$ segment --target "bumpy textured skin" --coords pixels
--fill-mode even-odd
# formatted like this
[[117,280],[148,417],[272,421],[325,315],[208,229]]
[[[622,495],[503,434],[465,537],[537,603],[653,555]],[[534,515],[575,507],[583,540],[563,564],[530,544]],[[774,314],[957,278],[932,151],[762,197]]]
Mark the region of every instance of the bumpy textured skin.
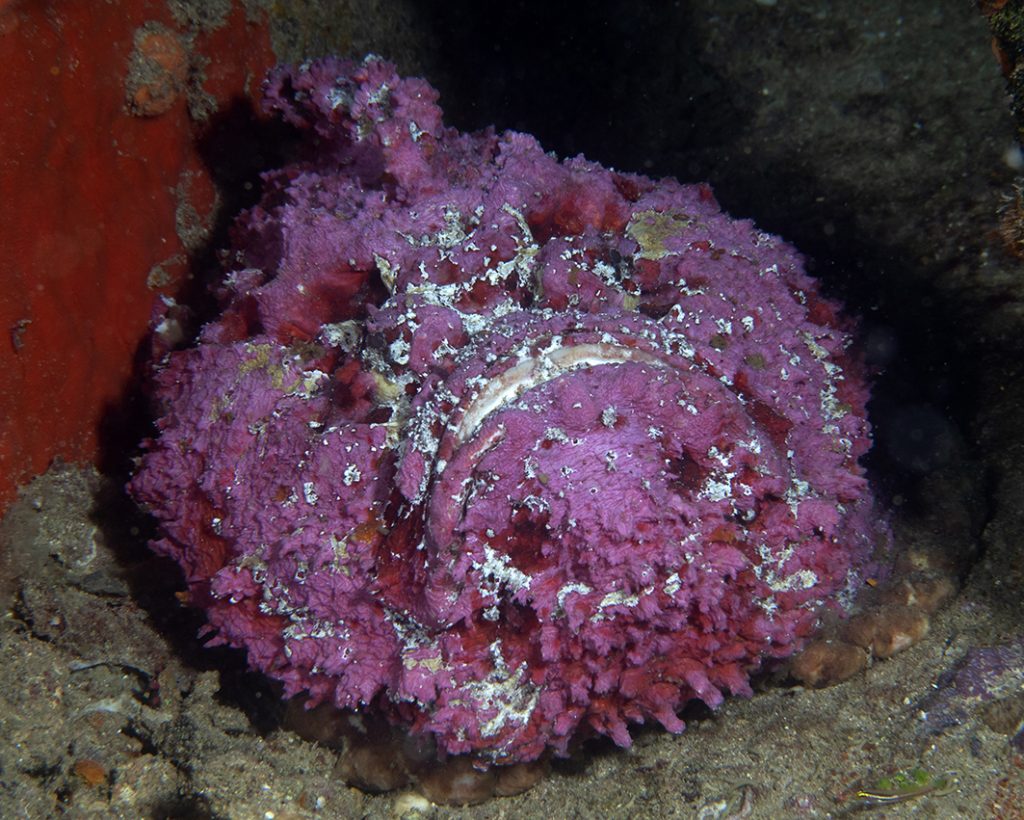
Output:
[[835,304],[822,297],[794,251],[778,239],[721,213],[708,187],[618,173],[579,158],[558,162],[526,134],[462,133],[443,127],[436,92],[421,79],[400,79],[387,62],[371,58],[359,64],[330,59],[272,74],[266,87],[266,105],[308,134],[305,159],[266,175],[263,202],[238,220],[222,292],[223,314],[203,329],[195,347],[166,356],[155,379],[161,420],[129,490],[163,525],[156,549],[178,560],[220,640],[247,650],[250,663],[315,701],[375,710],[436,739],[439,749],[509,763],[565,750],[571,737],[597,732],[629,745],[628,723],[655,719],[673,732],[684,728],[675,712],[692,697],[715,707],[727,692],[749,694],[748,675],[766,658],[786,657],[799,648],[823,607],[843,602],[862,580],[875,545],[884,539],[858,459],[869,447],[865,384]]

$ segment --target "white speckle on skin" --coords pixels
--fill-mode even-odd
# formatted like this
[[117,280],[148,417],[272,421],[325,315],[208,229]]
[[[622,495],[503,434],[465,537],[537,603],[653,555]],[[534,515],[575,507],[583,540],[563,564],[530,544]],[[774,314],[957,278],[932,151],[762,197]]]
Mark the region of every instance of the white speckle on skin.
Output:
[[722,501],[732,497],[733,493],[732,488],[732,481],[738,473],[732,472],[717,477],[711,476],[707,478],[700,492],[701,497],[713,502]]
[[556,595],[557,607],[553,615],[564,614],[564,606],[566,598],[571,594],[576,593],[582,595],[587,595],[593,591],[591,587],[581,582],[571,582],[560,588]]
[[784,495],[784,499],[788,505],[793,516],[796,518],[798,514],[798,510],[800,501],[811,496],[810,487],[809,483],[803,480],[794,477],[791,482],[790,486]]
[[513,566],[509,555],[496,550],[489,544],[484,544],[484,561],[473,561],[473,568],[478,571],[486,582],[487,589],[482,588],[480,592],[486,592],[497,596],[503,587],[510,594],[514,594],[522,590],[529,590],[533,578]]
[[389,354],[392,361],[401,366],[407,365],[409,361],[410,344],[403,338],[400,337],[389,345]]
[[[497,734],[509,723],[521,726],[529,722],[539,698],[540,690],[528,679],[526,662],[522,663],[513,671],[508,669],[500,650],[501,640],[497,639],[491,646],[491,653],[494,669],[482,680],[466,682],[460,690],[474,702],[473,711],[481,716],[480,734],[485,737],[492,737]],[[495,714],[484,721],[482,714],[493,710]]]
[[313,482],[305,482],[303,485],[303,493],[306,503],[312,506],[317,504],[319,497]]

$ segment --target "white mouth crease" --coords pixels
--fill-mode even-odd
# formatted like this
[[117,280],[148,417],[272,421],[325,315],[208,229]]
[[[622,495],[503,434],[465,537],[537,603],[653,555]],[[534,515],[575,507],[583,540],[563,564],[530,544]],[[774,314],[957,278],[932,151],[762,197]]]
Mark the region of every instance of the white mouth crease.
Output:
[[528,358],[517,363],[489,381],[466,409],[454,432],[457,445],[461,445],[474,436],[488,417],[497,410],[514,401],[524,393],[570,372],[584,368],[637,362],[641,362],[664,368],[671,366],[648,351],[602,342],[568,346],[545,351],[538,358]]

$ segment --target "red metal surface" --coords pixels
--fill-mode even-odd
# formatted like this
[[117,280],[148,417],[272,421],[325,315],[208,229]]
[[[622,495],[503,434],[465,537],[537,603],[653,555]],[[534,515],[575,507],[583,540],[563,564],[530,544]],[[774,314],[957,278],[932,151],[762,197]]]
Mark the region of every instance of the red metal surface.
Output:
[[[122,400],[156,292],[173,293],[187,270],[187,254],[176,232],[175,215],[181,189],[200,216],[210,213],[215,187],[199,156],[196,140],[202,129],[190,117],[183,93],[156,116],[134,116],[127,107],[125,80],[138,28],[148,22],[158,22],[183,38],[192,69],[204,68],[203,88],[220,104],[258,91],[261,77],[274,60],[265,24],[247,21],[238,3],[222,27],[189,40],[161,0],[67,0],[60,2],[0,0],[0,265],[0,513],[19,484],[45,469],[54,458],[83,462],[97,459],[103,417]],[[159,264],[166,274],[160,288],[147,285],[148,274]]]

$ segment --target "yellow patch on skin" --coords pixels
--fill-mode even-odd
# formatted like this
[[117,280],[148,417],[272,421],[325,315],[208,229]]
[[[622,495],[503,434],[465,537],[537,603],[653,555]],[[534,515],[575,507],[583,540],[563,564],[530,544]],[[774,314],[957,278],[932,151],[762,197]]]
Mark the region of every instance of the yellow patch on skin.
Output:
[[656,260],[666,257],[672,252],[665,248],[665,241],[670,237],[678,235],[682,230],[693,224],[693,219],[682,211],[671,211],[661,212],[650,210],[634,214],[625,230],[626,234],[639,245],[639,250],[634,258]]

